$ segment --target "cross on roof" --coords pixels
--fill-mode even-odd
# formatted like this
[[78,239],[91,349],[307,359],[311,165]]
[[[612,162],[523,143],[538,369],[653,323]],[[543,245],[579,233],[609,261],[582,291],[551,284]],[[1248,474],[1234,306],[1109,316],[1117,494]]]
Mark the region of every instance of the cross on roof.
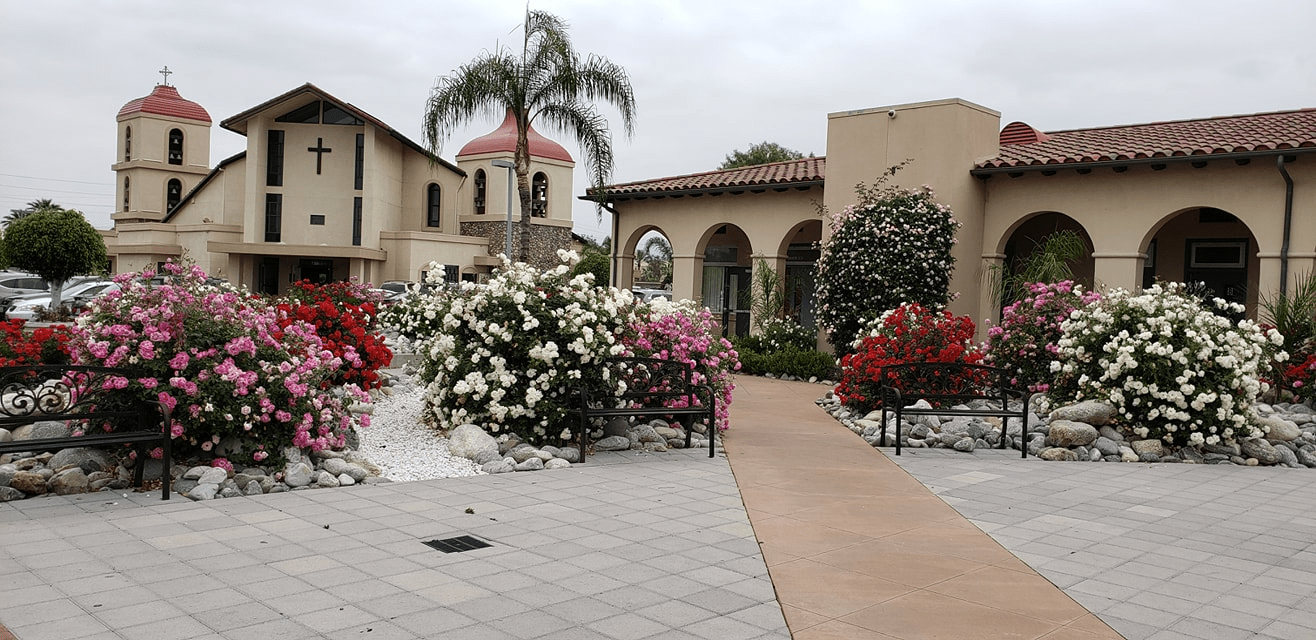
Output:
[[163,86],[169,86],[168,80],[168,76],[175,72],[170,71],[166,65],[162,70],[158,71],[164,78]]

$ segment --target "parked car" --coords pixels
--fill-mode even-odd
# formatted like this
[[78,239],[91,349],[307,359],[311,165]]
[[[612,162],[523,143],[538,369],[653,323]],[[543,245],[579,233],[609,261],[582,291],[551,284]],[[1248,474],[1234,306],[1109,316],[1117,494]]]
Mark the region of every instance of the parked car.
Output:
[[8,300],[16,296],[49,291],[49,285],[44,279],[33,274],[14,272],[2,272],[0,276],[0,301]]
[[646,303],[658,298],[664,298],[670,302],[673,298],[672,292],[668,290],[656,289],[632,289],[632,292],[635,297],[637,302]]
[[[112,287],[117,289],[117,285],[111,281],[102,279],[88,280],[83,279],[64,286],[61,297],[61,305],[75,312],[79,309],[79,301],[85,309],[85,302],[96,296],[106,292]],[[22,295],[10,299],[5,310],[5,318],[10,319],[17,319],[32,321],[42,309],[48,309],[53,297],[47,292]]]

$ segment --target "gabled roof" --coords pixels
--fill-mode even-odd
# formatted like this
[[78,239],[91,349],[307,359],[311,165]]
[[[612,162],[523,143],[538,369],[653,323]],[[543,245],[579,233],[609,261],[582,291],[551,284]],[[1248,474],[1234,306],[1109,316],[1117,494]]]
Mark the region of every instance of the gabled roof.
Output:
[[1109,164],[1130,161],[1154,162],[1159,159],[1190,161],[1205,160],[1214,157],[1239,157],[1316,152],[1316,108],[1300,110],[1084,129],[1041,133],[1022,123],[1011,123],[1002,130],[998,156],[979,163],[972,173],[980,175],[1025,168],[1053,168],[1057,165]]
[[245,136],[247,132],[247,122],[256,115],[307,94],[313,95],[319,99],[332,102],[362,120],[384,131],[407,146],[464,177],[466,173],[455,165],[432,154],[422,146],[409,139],[388,125],[348,102],[343,101],[309,83],[303,85],[224,120],[220,123],[221,127]]
[[[468,142],[455,156],[459,157],[488,153],[515,153],[517,141],[517,123],[511,110],[509,109],[502,124],[494,131]],[[569,153],[559,144],[543,136],[531,126],[527,132],[529,152],[532,157],[538,157],[568,162],[574,162]]]
[[165,85],[156,85],[151,93],[147,96],[130,101],[123,106],[116,117],[121,118],[137,113],[145,113],[196,120],[208,123],[212,121],[207,111],[197,103],[182,98],[175,86]]
[[[769,188],[784,189],[794,187],[801,189],[824,184],[825,160],[824,156],[723,170],[612,185],[605,188],[608,201],[626,200],[647,197],[733,192]],[[592,199],[595,190],[591,189],[580,199]]]

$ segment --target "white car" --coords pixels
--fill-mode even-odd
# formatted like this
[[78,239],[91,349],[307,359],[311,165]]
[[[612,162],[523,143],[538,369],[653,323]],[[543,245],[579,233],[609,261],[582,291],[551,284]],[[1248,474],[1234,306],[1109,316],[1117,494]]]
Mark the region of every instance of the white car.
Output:
[[[119,286],[108,280],[92,280],[73,283],[64,288],[61,297],[62,304],[76,309],[80,301],[85,307],[85,301]],[[10,305],[5,314],[7,319],[17,319],[32,321],[40,310],[49,308],[52,296],[48,293],[39,293],[15,297],[10,300]]]

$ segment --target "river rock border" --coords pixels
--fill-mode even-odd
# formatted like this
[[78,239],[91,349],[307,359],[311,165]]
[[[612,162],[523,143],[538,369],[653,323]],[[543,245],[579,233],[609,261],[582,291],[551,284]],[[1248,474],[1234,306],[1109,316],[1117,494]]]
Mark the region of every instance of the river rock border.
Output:
[[[1008,447],[1017,451],[1026,446],[1029,454],[1046,461],[1064,461],[1226,464],[1249,466],[1282,466],[1292,468],[1316,468],[1316,414],[1309,405],[1296,403],[1258,404],[1256,420],[1266,434],[1236,443],[1178,447],[1159,440],[1135,437],[1129,428],[1116,423],[1116,408],[1104,402],[1086,401],[1060,407],[1041,416],[1035,403],[1028,414],[1029,431],[1025,438],[1020,419],[1010,418],[1003,424]],[[943,448],[967,453],[999,445],[1003,430],[1002,419],[958,416],[919,416],[905,417],[902,446],[910,448]],[[880,410],[861,415],[844,406],[831,390],[815,403],[872,446],[879,447],[883,429]],[[895,437],[894,416],[889,414],[885,427],[888,445],[892,445]],[[918,407],[930,407],[926,401],[919,400]]]

